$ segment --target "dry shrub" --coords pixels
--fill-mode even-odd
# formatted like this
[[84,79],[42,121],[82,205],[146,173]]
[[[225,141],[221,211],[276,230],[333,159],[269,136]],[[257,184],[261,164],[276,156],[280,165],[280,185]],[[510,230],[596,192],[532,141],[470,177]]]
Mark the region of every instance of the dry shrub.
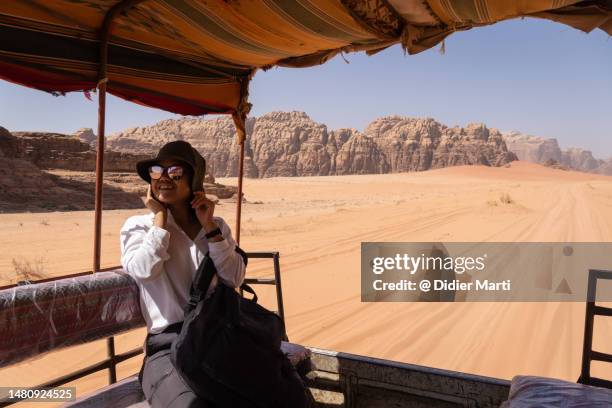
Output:
[[29,281],[38,279],[42,279],[46,277],[44,265],[44,260],[42,257],[38,257],[32,262],[26,259],[18,260],[12,257],[12,262],[14,270],[14,274],[18,282],[24,280]]
[[507,193],[503,193],[500,197],[500,199],[499,199],[502,204],[510,204],[514,203],[514,201],[511,196]]

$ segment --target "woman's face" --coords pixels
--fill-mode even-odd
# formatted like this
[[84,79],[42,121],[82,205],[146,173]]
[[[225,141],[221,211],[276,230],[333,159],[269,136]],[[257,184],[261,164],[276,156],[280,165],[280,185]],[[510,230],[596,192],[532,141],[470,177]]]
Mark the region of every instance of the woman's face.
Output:
[[168,176],[166,169],[160,179],[151,179],[151,186],[154,196],[161,202],[168,205],[172,205],[188,201],[191,196],[191,192],[189,171],[186,166],[177,161],[168,159],[160,160],[158,164],[165,168],[176,165],[183,167],[183,176],[178,180],[174,180]]

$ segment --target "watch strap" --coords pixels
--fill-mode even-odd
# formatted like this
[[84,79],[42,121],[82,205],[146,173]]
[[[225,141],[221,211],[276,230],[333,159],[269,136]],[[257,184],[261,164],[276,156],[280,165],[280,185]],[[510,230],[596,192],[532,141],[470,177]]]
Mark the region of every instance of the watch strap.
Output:
[[221,235],[222,233],[219,227],[218,227],[213,230],[205,234],[205,237],[208,239],[212,238],[218,235]]

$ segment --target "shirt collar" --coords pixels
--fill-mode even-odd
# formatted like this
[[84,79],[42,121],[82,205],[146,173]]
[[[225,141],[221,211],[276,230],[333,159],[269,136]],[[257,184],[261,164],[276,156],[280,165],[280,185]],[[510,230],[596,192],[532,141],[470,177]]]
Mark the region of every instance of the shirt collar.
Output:
[[[182,229],[176,222],[170,210],[167,210],[167,223],[171,224],[172,225],[177,229],[181,231],[182,233],[186,235],[186,234]],[[205,231],[202,227],[198,234],[193,241],[197,241],[205,239]],[[150,213],[150,214],[152,220],[155,216],[153,212]]]
[[[170,223],[175,226],[178,227],[170,210],[167,210],[167,222]],[[152,221],[154,219],[155,215],[156,214],[151,211],[149,215]]]

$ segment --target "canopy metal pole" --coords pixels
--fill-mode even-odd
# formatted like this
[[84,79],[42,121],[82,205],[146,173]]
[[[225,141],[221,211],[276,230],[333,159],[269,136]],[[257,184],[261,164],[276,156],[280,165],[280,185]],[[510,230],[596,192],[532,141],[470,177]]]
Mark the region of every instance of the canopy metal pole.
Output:
[[97,85],[98,93],[98,134],[96,160],[96,172],[95,201],[94,205],[95,213],[94,241],[93,272],[100,271],[101,241],[102,194],[103,182],[104,147],[105,137],[105,114],[107,74],[108,47],[113,20],[122,12],[134,6],[144,0],[123,0],[109,9],[105,16],[100,32],[100,59],[98,81]]
[[[243,190],[244,160],[244,148],[246,136],[246,129],[245,125],[246,119],[246,112],[239,109],[238,111],[232,114],[237,133],[237,138],[240,150],[238,174],[238,188],[237,197],[236,216],[235,239],[238,246],[240,243],[241,209],[242,205]],[[245,88],[243,87],[243,93]]]
[[94,255],[93,272],[99,271],[100,267],[101,233],[102,199],[103,173],[104,144],[105,122],[106,83],[106,82],[104,78],[98,85],[98,90],[99,94],[98,101],[98,136],[96,162],[96,175],[95,198],[95,220],[94,243]]
[[235,234],[236,238],[236,242],[239,246],[240,240],[240,235],[241,215],[242,193],[243,172],[244,156],[244,139],[240,141],[240,155],[239,164],[238,187],[238,197],[236,213],[236,230]]
[[[113,21],[119,14],[139,3],[144,0],[123,0],[115,5],[106,13],[100,33],[101,34],[100,45],[100,61],[97,87],[98,91],[98,137],[96,159],[95,213],[94,246],[93,273],[100,271],[101,239],[102,195],[104,163],[106,91],[108,79],[107,77],[108,47]],[[109,377],[109,383],[112,384],[117,381],[116,366],[118,361],[115,354],[114,336],[107,339],[107,346]]]

